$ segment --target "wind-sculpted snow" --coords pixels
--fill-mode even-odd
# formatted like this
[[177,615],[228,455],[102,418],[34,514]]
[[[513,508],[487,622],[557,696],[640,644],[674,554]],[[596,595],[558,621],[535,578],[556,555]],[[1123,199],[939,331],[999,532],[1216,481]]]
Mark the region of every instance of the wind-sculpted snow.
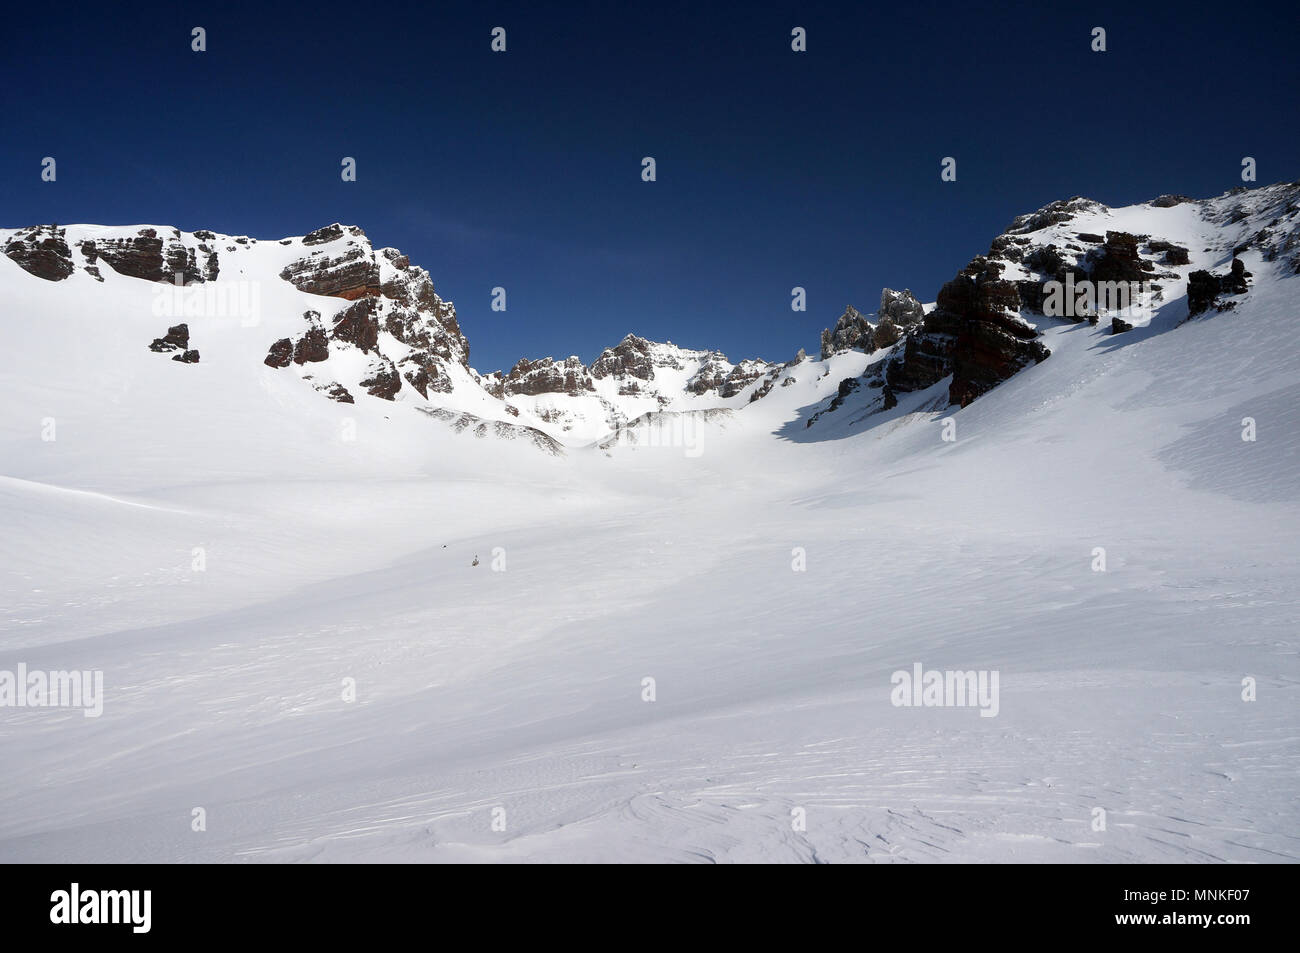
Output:
[[[610,349],[590,392],[497,395],[460,358],[448,318],[397,252],[378,251],[380,294],[325,297],[278,277],[291,262],[362,239],[342,226],[287,243],[180,236],[221,252],[220,276],[181,287],[214,293],[261,275],[256,311],[186,311],[167,283],[84,266],[76,243],[136,234],[72,225],[60,234],[76,267],[55,280],[1,256],[0,451],[0,861],[71,861],[1294,862],[1300,858],[1300,496],[1294,338],[1298,281],[1290,257],[1294,185],[1207,200],[1049,207],[980,258],[1002,266],[994,282],[1047,284],[1043,263],[1089,273],[1098,261],[1160,272],[1119,335],[1104,321],[1005,308],[1002,284],[972,300],[1050,352],[965,403],[950,403],[954,367],[917,390],[889,387],[890,373],[926,320],[889,346],[771,364],[731,398],[686,389],[696,375],[726,379],[717,353],[635,341]],[[102,707],[13,703],[16,672],[102,673]],[[1251,278],[1193,317],[1185,291],[1191,271],[1230,276],[1235,256]],[[450,389],[415,388],[404,360],[427,351]],[[919,670],[939,680],[930,686],[900,702],[899,685]],[[997,691],[986,705],[953,691],[966,684]],[[196,365],[170,360],[181,346],[202,351]],[[390,401],[361,386],[389,385],[402,378]]]

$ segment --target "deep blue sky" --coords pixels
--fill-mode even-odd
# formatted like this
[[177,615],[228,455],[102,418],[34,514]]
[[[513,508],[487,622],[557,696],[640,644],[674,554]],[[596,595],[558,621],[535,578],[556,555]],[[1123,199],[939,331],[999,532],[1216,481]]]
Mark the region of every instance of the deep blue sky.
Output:
[[[362,225],[377,246],[396,245],[429,270],[441,295],[455,301],[479,370],[507,367],[521,356],[593,356],[628,332],[743,357],[789,358],[800,345],[810,350],[847,304],[874,311],[882,286],[910,287],[925,301],[1017,214],[1078,193],[1118,206],[1176,191],[1203,197],[1239,185],[1242,156],[1259,160],[1259,185],[1300,177],[1296,11],[1291,4],[995,4],[761,4],[700,11],[697,3],[550,3],[316,4],[282,12],[258,5],[21,5],[5,15],[0,153],[0,225],[151,222],[272,238],[301,234],[336,220]],[[658,182],[642,183],[639,160],[649,154],[658,161]],[[790,29],[808,28],[809,52],[790,52]],[[958,158],[958,182],[940,182],[940,159]],[[808,288],[808,312],[790,311],[790,288]],[[190,52],[192,26],[208,29],[208,52]],[[508,30],[508,53],[490,52],[490,29]],[[40,159],[58,159],[58,182],[40,182]],[[1089,50],[1094,25],[1108,29],[1108,53]],[[488,308],[494,285],[508,288],[506,313]],[[358,182],[339,180],[344,155],[358,160]]]

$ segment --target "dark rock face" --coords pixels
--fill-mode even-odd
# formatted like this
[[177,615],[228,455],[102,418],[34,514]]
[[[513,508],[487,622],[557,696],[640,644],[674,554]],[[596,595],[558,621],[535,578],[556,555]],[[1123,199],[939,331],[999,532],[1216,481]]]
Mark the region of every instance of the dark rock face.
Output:
[[198,350],[186,350],[181,354],[175,355],[171,358],[174,361],[193,364],[199,362],[200,356]]
[[1145,281],[1155,268],[1140,256],[1138,248],[1142,238],[1125,232],[1107,231],[1105,243],[1100,250],[1089,255],[1092,265],[1090,276],[1094,282],[1112,281],[1119,282]]
[[1067,263],[1054,243],[1034,248],[1024,259],[1025,266],[1030,269],[1052,277],[1065,274]]
[[[453,384],[447,368],[454,363],[468,368],[469,346],[458,323],[453,305],[440,299],[426,270],[411,265],[408,257],[391,248],[372,251],[361,229],[336,223],[308,234],[302,241],[307,246],[343,242],[342,247],[320,248],[283,269],[279,276],[301,290],[356,302],[336,315],[330,332],[311,330],[295,347],[294,361],[325,360],[328,356],[327,338],[353,346],[377,356],[378,367],[362,385],[373,393],[391,398],[405,380],[426,399],[431,392],[450,392]],[[411,349],[396,362],[379,352],[381,329]]]
[[1112,318],[1111,327],[1111,334],[1117,334],[1127,332],[1133,330],[1133,325],[1118,318]]
[[1019,317],[1020,303],[1016,284],[999,278],[1001,267],[991,264],[968,278],[958,278],[946,285],[939,298],[958,319],[957,331],[952,350],[952,381],[949,394],[949,402],[965,406],[1029,364],[1041,362],[1050,354],[1036,339],[1038,333]]
[[1158,208],[1167,208],[1195,200],[1188,196],[1177,194],[1166,194],[1152,200],[1149,204]]
[[[900,328],[907,328],[921,323],[924,318],[924,307],[908,289],[899,292],[889,288],[883,288],[876,318],[881,322],[889,322]],[[876,347],[886,346],[876,341]]]
[[298,364],[326,361],[329,357],[328,338],[323,328],[316,326],[308,330],[298,341],[294,346],[293,361]]
[[311,232],[303,238],[303,244],[309,246],[323,244],[340,239],[344,236],[344,227],[339,223],[334,223]]
[[1219,279],[1207,270],[1197,270],[1189,273],[1187,294],[1190,317],[1204,312],[1212,305],[1220,290]]
[[280,368],[289,366],[293,359],[294,347],[290,338],[282,338],[272,345],[264,362],[267,366]]
[[560,393],[576,396],[585,391],[594,391],[594,385],[590,374],[579,358],[571,356],[559,364],[549,357],[538,360],[520,359],[502,381],[502,395],[537,395],[549,393]]
[[[1082,251],[1077,245],[1063,249],[1052,243],[1027,249],[1023,257],[1023,267],[1042,276],[1042,280],[1020,280],[1015,283],[1022,311],[1041,314],[1047,299],[1047,282],[1056,282],[1066,287],[1072,278],[1076,286],[1087,280],[1098,285],[1110,282],[1120,283],[1147,282],[1154,276],[1155,266],[1138,251],[1147,237],[1118,231],[1108,231],[1104,237],[1084,232],[1076,233],[1080,240],[1098,243],[1079,260],[1078,253]],[[1155,240],[1148,243],[1152,252],[1165,251],[1168,264],[1186,263],[1187,251],[1171,243]],[[1085,315],[1054,315],[1082,321]]]
[[424,363],[419,356],[413,354],[402,359],[400,363],[406,380],[426,399],[431,392],[450,393],[454,385],[441,366],[435,362]]
[[4,254],[29,273],[46,280],[57,281],[67,278],[75,270],[70,251],[65,239],[65,231],[53,225],[35,227],[18,231],[3,248]]
[[885,370],[885,385],[893,402],[897,393],[926,389],[952,373],[949,402],[965,406],[1029,364],[1043,361],[1050,353],[1036,338],[1038,333],[1019,317],[1020,299],[1017,285],[1000,277],[1003,267],[980,256],[940,290],[935,308],[919,327],[908,334],[901,356],[893,358]]
[[378,309],[374,299],[364,298],[346,308],[334,318],[332,338],[352,344],[364,351],[376,350],[378,344],[379,324],[377,315]]
[[592,365],[590,370],[592,378],[601,379],[611,376],[629,376],[645,381],[654,379],[654,367],[650,352],[650,342],[629,333],[619,344],[612,348],[606,348]]
[[873,343],[877,349],[888,348],[899,341],[905,330],[886,316],[876,326],[873,333]]
[[1248,288],[1247,278],[1251,277],[1250,273],[1246,272],[1244,264],[1240,259],[1234,258],[1231,265],[1230,273],[1222,278],[1220,282],[1222,292],[1226,294],[1235,295],[1247,293]]
[[155,352],[184,351],[188,348],[189,340],[189,332],[187,323],[181,323],[168,329],[167,334],[161,338],[155,338],[148,348]]
[[1049,244],[1031,249],[1024,257],[1023,263],[1026,268],[1042,275],[1044,281],[1022,280],[1016,282],[1017,293],[1023,310],[1041,314],[1047,294],[1045,287],[1046,282],[1054,281],[1064,284],[1072,274],[1077,282],[1087,278],[1087,272],[1076,263],[1074,257],[1063,254],[1056,244]]
[[1217,276],[1206,270],[1199,270],[1189,273],[1187,294],[1189,309],[1189,318],[1205,312],[1212,306],[1220,310],[1226,310],[1227,306],[1217,300],[1220,294],[1237,295],[1245,293],[1249,289],[1248,280],[1253,275],[1245,270],[1244,262],[1235,257],[1232,262],[1231,269],[1227,275]]
[[453,363],[468,367],[469,344],[460,328],[453,305],[440,299],[427,272],[421,268],[410,266],[409,261],[394,249],[384,249],[382,253],[399,273],[398,277],[383,283],[383,329],[412,349],[400,362],[405,378],[424,397],[431,391],[448,392],[453,386],[445,368]]
[[1189,264],[1189,251],[1171,242],[1160,240],[1152,240],[1148,242],[1149,249],[1154,253],[1164,252],[1163,263],[1169,265],[1184,265]]
[[402,387],[402,378],[390,359],[381,356],[370,364],[367,377],[361,381],[361,385],[370,395],[389,400],[393,400]]
[[834,327],[823,331],[821,341],[821,358],[825,360],[837,353],[852,349],[862,350],[868,353],[875,350],[873,327],[857,309],[850,305],[838,319]]
[[282,269],[279,276],[301,290],[310,293],[353,300],[380,294],[380,280],[378,264],[369,249],[356,243],[350,243],[346,249],[332,257],[322,250],[294,262]]
[[885,371],[886,384],[892,392],[906,393],[928,388],[952,372],[952,352],[959,323],[954,315],[936,310],[927,319],[923,326],[906,337],[901,355],[892,359]]
[[202,265],[199,260],[199,251],[182,244],[179,231],[174,229],[166,239],[160,238],[154,228],[144,228],[131,238],[103,239],[81,243],[82,251],[91,263],[101,259],[120,274],[148,281],[176,283],[187,285],[215,278],[219,272],[219,266],[215,259],[215,252],[204,253]]

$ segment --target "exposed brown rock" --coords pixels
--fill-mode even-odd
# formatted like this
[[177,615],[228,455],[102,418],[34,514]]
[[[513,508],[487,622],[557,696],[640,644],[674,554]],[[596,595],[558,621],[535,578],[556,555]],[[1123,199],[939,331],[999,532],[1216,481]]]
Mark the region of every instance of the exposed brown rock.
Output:
[[291,339],[283,337],[272,345],[264,361],[267,366],[274,367],[287,367],[293,361],[294,349]]
[[654,379],[654,368],[649,352],[650,342],[629,333],[616,347],[605,349],[600,356],[592,365],[590,371],[592,378],[599,379],[610,376],[628,376],[647,381]]
[[369,368],[367,377],[360,382],[362,387],[371,395],[388,400],[393,400],[403,384],[401,376],[388,358],[380,356],[372,362]]
[[199,265],[197,250],[183,245],[177,229],[165,239],[159,237],[156,229],[144,228],[131,238],[101,239],[83,244],[83,252],[93,260],[103,260],[119,274],[149,281],[175,283],[178,275],[184,285],[205,281],[209,276],[215,277],[219,270],[212,260],[212,256],[206,254],[203,266]]
[[67,278],[75,270],[70,251],[64,237],[66,231],[52,225],[23,229],[15,233],[4,248],[4,254],[29,273],[46,280],[57,281]]
[[149,346],[150,350],[157,352],[165,352],[179,350],[184,351],[188,348],[189,340],[189,332],[187,323],[183,323],[170,327],[164,337],[154,339]]
[[335,339],[353,344],[366,352],[377,348],[379,331],[378,308],[375,300],[367,298],[358,300],[343,310],[335,317],[331,336]]
[[577,356],[571,356],[561,364],[548,357],[537,360],[520,359],[502,380],[502,395],[536,395],[548,393],[560,393],[576,396],[585,391],[595,390],[590,373]]
[[280,273],[281,278],[290,282],[298,289],[310,293],[353,300],[380,294],[380,280],[378,263],[367,247],[351,242],[341,253],[331,256],[323,251],[318,251],[286,266]]
[[300,365],[311,362],[322,362],[327,360],[329,356],[328,338],[323,328],[319,327],[313,327],[306,332],[294,346],[293,361]]

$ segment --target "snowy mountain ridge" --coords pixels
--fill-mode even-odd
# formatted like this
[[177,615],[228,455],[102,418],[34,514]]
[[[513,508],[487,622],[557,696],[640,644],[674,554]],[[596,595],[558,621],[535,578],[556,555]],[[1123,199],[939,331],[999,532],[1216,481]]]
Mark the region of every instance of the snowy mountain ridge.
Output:
[[[1115,209],[1079,196],[1018,217],[925,306],[909,291],[882,290],[879,309],[868,317],[851,306],[821,338],[821,360],[796,375],[803,354],[781,365],[755,359],[732,363],[720,351],[688,349],[629,334],[587,366],[578,357],[521,359],[509,371],[480,374],[470,366],[470,348],[451,303],[438,296],[429,273],[395,248],[375,248],[359,227],[336,223],[302,236],[273,241],[157,226],[41,226],[0,230],[0,245],[10,266],[0,270],[3,287],[36,279],[58,285],[63,305],[92,310],[119,290],[123,279],[151,284],[150,313],[158,318],[141,337],[140,346],[187,365],[226,359],[222,336],[238,335],[241,361],[254,351],[269,373],[297,379],[313,392],[342,404],[375,399],[411,406],[477,435],[520,439],[556,454],[565,447],[608,446],[610,436],[662,413],[741,412],[799,377],[821,379],[831,373],[830,359],[849,352],[870,356],[861,373],[830,381],[834,392],[794,392],[821,402],[809,415],[809,425],[861,389],[872,411],[890,411],[905,397],[946,383],[948,403],[964,406],[1022,369],[1050,358],[1040,330],[1058,319],[1043,314],[1051,282],[1123,281],[1141,283],[1140,297],[1110,322],[1112,332],[1144,327],[1159,313],[1203,311],[1232,285],[1233,294],[1247,291],[1247,278],[1211,275],[1247,252],[1291,270],[1300,268],[1300,185],[1293,183],[1227,193],[1207,201],[1167,195],[1141,205]],[[1101,311],[1076,318],[1096,324]]]

